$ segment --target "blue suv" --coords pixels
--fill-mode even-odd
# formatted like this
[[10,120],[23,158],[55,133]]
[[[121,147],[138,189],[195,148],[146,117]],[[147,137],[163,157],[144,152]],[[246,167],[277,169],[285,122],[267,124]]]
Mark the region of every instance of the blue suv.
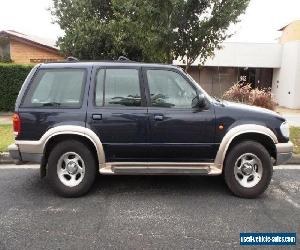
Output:
[[17,98],[13,120],[14,132],[17,140],[9,148],[10,155],[15,159],[40,163],[41,175],[47,177],[56,192],[62,196],[73,197],[85,194],[93,184],[97,173],[111,175],[173,174],[200,175],[223,175],[230,190],[237,196],[249,198],[258,197],[268,186],[271,179],[274,165],[283,163],[291,157],[293,145],[289,140],[289,129],[285,119],[276,113],[265,109],[219,100],[211,97],[187,74],[179,67],[168,65],[138,63],[126,60],[111,62],[81,62],[77,61],[36,65],[26,79]]

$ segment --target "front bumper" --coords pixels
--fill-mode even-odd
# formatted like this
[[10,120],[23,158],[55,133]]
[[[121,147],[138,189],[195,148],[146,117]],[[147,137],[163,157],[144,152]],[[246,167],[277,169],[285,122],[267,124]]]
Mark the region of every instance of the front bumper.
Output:
[[293,147],[293,143],[289,141],[290,142],[284,143],[280,143],[276,144],[276,151],[277,153],[275,165],[280,165],[286,162],[291,159],[292,155]]
[[11,157],[12,158],[16,160],[27,162],[30,162],[39,163],[42,161],[42,157],[43,155],[39,153],[35,153],[21,152],[18,145],[16,144],[11,144],[10,146],[9,144],[8,150]]

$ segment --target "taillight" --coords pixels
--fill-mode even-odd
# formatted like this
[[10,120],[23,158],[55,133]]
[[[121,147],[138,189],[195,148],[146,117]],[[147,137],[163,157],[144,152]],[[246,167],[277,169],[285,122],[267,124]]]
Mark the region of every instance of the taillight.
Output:
[[15,136],[19,136],[18,135],[21,131],[21,121],[19,115],[16,113],[14,113],[12,118],[13,122],[13,129]]

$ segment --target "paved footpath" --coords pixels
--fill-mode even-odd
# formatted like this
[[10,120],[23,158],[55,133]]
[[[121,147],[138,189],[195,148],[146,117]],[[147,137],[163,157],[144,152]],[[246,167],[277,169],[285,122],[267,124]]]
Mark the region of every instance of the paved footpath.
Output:
[[291,126],[300,127],[300,114],[283,114],[283,116],[288,122]]
[[221,177],[187,176],[100,176],[89,194],[83,197],[75,199],[62,198],[53,193],[49,186],[47,179],[40,179],[38,165],[0,165],[0,249],[180,249],[226,249],[241,248],[239,244],[239,232],[297,232],[299,240],[300,232],[300,166],[293,165],[277,167],[274,172],[272,183],[267,191],[258,199],[243,199],[232,196]]

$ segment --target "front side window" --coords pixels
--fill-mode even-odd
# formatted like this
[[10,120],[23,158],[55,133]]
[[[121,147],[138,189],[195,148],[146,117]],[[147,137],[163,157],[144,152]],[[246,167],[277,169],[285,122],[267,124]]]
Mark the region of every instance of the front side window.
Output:
[[39,70],[32,83],[28,92],[27,93],[23,103],[23,107],[64,107],[77,108],[81,106],[83,93],[85,82],[85,74],[86,74],[84,69],[43,69]]
[[197,95],[196,91],[181,75],[175,72],[166,70],[147,70],[147,76],[150,93],[151,103],[152,107],[180,108],[192,108],[192,101]]
[[108,107],[121,106],[141,106],[141,96],[139,80],[139,71],[136,69],[100,69],[97,73],[96,79],[95,96],[95,102],[96,106],[104,106]]

